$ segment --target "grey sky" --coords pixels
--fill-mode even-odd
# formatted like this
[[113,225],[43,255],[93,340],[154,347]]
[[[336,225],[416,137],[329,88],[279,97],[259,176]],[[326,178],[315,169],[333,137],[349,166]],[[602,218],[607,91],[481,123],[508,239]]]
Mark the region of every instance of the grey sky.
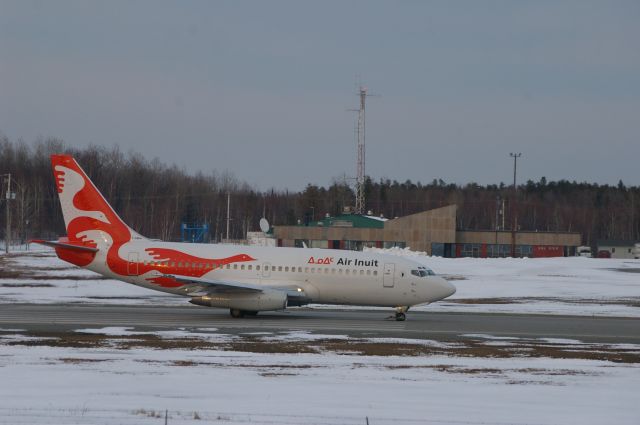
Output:
[[371,92],[381,94],[367,104],[367,175],[400,180],[494,183],[511,180],[512,165],[508,152],[523,152],[519,181],[538,178],[640,184],[640,1],[415,1],[288,1],[122,1],[0,1],[0,130],[12,140],[56,136],[73,146],[118,144],[125,151],[130,149],[195,170],[227,170],[259,188],[301,189],[307,182],[327,185],[333,177],[355,174],[354,113],[346,111],[356,106],[355,79],[358,73]]

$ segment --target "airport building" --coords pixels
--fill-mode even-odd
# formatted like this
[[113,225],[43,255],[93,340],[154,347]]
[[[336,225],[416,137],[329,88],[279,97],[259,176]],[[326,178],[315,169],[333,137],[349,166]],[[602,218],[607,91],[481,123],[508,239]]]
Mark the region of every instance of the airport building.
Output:
[[[275,226],[273,230],[278,246],[327,248],[355,250],[361,250],[365,247],[387,248],[394,247],[408,247],[415,251],[424,251],[431,255],[450,257],[507,257],[512,255],[512,246],[514,234],[510,231],[473,231],[456,229],[456,204],[393,219],[347,214],[336,217],[326,217],[321,220],[312,221],[307,225]],[[515,234],[515,255],[519,257],[543,257],[574,256],[577,247],[581,245],[581,234],[573,232],[555,232],[519,231]]]
[[640,257],[640,243],[636,243],[635,241],[621,240],[597,240],[597,257],[612,258],[631,259]]

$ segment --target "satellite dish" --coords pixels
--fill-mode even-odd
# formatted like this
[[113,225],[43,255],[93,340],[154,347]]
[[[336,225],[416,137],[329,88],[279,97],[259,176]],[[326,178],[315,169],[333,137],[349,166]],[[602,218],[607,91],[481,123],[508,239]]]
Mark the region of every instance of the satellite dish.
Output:
[[269,229],[270,231],[270,226],[266,218],[261,218],[259,222],[259,224],[260,228],[263,233],[268,233]]

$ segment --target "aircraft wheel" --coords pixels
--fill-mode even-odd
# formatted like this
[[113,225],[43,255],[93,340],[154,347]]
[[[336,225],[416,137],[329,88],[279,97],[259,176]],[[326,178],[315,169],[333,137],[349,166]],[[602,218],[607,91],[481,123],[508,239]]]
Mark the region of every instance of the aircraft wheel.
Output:
[[240,318],[244,317],[245,312],[243,310],[237,309],[230,309],[230,313],[231,317],[236,318]]
[[406,316],[405,313],[401,312],[397,312],[395,315],[396,322],[397,321],[404,321],[406,320]]
[[243,313],[247,316],[256,316],[258,315],[258,311],[244,311]]

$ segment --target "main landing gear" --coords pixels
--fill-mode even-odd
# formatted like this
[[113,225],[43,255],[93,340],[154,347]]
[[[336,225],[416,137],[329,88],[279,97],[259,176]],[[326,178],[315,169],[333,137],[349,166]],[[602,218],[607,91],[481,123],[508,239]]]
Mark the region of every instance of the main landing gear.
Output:
[[230,309],[230,313],[231,317],[236,318],[241,318],[247,316],[256,316],[258,313],[258,311],[249,311],[247,310],[233,309],[234,308]]
[[396,307],[396,311],[395,316],[391,316],[390,318],[395,318],[396,321],[405,321],[406,319],[406,314],[404,314],[408,311],[409,307],[407,306],[398,306],[400,307]]

